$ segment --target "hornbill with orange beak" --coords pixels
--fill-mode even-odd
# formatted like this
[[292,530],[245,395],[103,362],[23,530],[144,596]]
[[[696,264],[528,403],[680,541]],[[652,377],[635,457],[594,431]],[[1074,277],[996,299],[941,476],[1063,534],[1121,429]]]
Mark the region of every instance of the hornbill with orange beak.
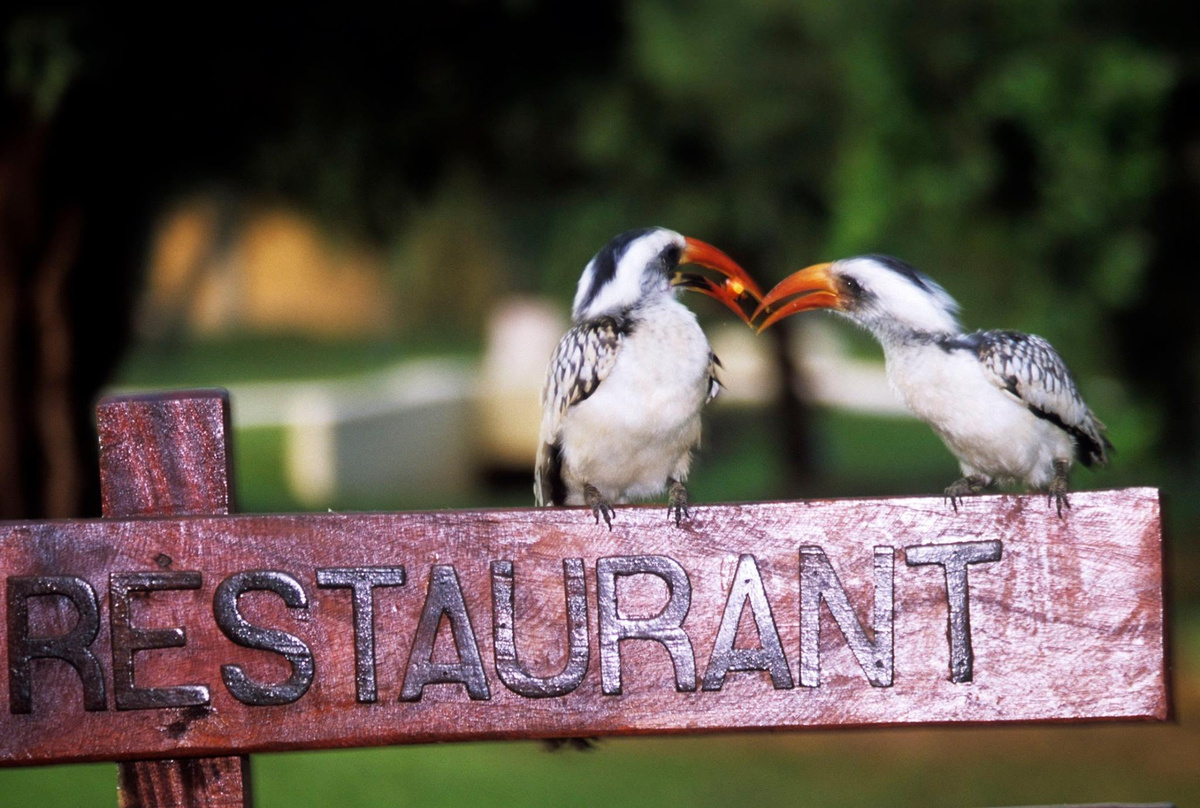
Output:
[[[700,410],[719,392],[718,362],[693,312],[676,300],[676,290],[691,289],[718,299],[750,323],[738,300],[745,294],[761,299],[759,288],[740,266],[717,248],[661,227],[629,231],[614,238],[586,264],[577,288],[572,313],[573,327],[563,336],[551,359],[542,395],[542,418],[534,488],[537,505],[586,505],[611,528],[613,503],[656,496],[668,489],[668,513],[678,525],[688,513],[687,477],[693,451],[701,437]],[[722,284],[700,273],[680,270],[689,263],[725,274]]]
[[888,256],[868,255],[815,265],[785,278],[763,298],[753,317],[768,313],[759,331],[792,314],[815,309],[832,309],[870,332],[883,347],[889,383],[915,415],[929,424],[960,462],[963,477],[944,490],[955,511],[964,495],[979,493],[994,482],[1019,482],[1048,493],[1060,517],[1068,501],[1068,471],[1076,458],[1086,466],[1105,465],[1110,444],[1104,435],[1104,427],[1083,400],[1063,359],[1045,339],[1024,333],[998,330],[964,333],[957,320],[958,304],[942,287],[905,262]]

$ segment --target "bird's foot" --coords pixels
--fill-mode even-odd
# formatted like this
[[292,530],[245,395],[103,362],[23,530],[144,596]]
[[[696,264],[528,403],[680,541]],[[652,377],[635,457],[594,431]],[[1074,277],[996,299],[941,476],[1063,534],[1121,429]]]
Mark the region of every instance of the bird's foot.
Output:
[[1063,518],[1063,508],[1070,509],[1070,503],[1068,495],[1068,474],[1070,466],[1069,462],[1057,459],[1054,463],[1055,476],[1048,490],[1048,504],[1054,504],[1059,518]]
[[568,748],[580,751],[590,751],[596,748],[600,738],[582,737],[576,738],[561,738],[545,739],[542,741],[544,748],[548,751],[553,752]]
[[672,480],[669,488],[668,509],[668,519],[673,518],[677,527],[680,526],[683,518],[691,519],[688,507],[689,499],[687,489],[681,482]]
[[610,532],[612,529],[611,520],[615,512],[610,502],[602,496],[598,489],[590,484],[585,484],[583,491],[585,502],[593,511],[597,526],[602,516]]
[[982,493],[986,489],[987,481],[981,477],[973,475],[960,478],[944,490],[945,499],[957,513],[959,504],[965,497]]

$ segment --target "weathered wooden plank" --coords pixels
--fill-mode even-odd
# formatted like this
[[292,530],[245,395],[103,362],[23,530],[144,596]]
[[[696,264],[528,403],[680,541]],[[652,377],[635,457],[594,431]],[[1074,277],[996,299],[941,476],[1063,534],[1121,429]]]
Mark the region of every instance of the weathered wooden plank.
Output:
[[226,392],[198,390],[156,394],[107,397],[97,407],[103,513],[107,517],[228,514],[231,508],[230,406]]
[[[230,411],[228,397],[223,391],[198,391],[172,394],[106,398],[97,406],[103,514],[108,518],[197,514],[227,514],[231,509]],[[184,759],[142,760],[123,763],[118,768],[118,792],[121,808],[149,808],[153,806],[201,806],[205,808],[231,808],[250,805],[249,759],[243,755]]]
[[[28,597],[30,616],[11,616],[15,578],[7,577],[10,617],[0,628],[0,644],[9,647],[10,675],[1,685],[0,758],[5,764],[457,740],[956,722],[1163,720],[1170,714],[1164,660],[1160,496],[1153,488],[1074,494],[1068,518],[1059,520],[1040,495],[972,498],[956,515],[938,498],[818,501],[697,506],[692,521],[677,529],[659,507],[620,508],[611,533],[580,510],[517,510],[382,514],[328,514],[13,524],[0,526],[0,568],[5,576],[75,576],[97,591],[96,638],[89,646],[106,684],[104,710],[84,711],[80,676],[62,660],[34,660],[27,713],[13,712],[16,633],[49,636],[34,612],[40,597]],[[187,646],[176,647],[150,630],[184,629]],[[70,675],[50,686],[47,670],[64,668]]]
[[207,757],[135,761],[119,764],[118,803],[122,808],[136,808],[156,806],[179,806],[183,808],[238,808],[251,804],[250,791],[250,769],[248,756]]

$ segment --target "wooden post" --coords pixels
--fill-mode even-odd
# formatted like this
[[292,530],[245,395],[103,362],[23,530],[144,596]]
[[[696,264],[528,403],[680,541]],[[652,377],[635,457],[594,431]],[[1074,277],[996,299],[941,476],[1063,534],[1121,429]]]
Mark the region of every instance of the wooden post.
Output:
[[[105,518],[181,515],[222,515],[231,512],[231,467],[229,405],[227,394],[222,391],[202,391],[143,396],[109,397],[98,406],[98,422],[103,513]],[[137,761],[119,764],[118,783],[119,804],[124,808],[149,808],[153,806],[203,806],[207,808],[228,808],[251,805],[248,755]]]

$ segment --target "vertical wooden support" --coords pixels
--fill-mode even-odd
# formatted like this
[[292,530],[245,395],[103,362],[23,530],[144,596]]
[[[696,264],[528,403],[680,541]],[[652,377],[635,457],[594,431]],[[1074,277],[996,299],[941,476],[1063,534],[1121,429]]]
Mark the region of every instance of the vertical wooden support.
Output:
[[[225,391],[196,391],[164,395],[109,397],[98,405],[98,422],[103,513],[104,517],[228,514],[231,508],[229,400]],[[230,808],[251,805],[248,756],[136,761],[119,765],[118,787],[121,808],[147,808],[163,806]]]

